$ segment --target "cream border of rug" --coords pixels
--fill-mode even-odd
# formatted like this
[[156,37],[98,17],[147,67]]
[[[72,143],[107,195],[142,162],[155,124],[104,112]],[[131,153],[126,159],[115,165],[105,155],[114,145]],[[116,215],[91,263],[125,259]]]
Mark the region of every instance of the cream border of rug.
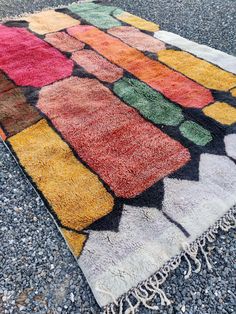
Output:
[[[148,302],[152,301],[158,294],[161,301],[161,305],[171,305],[172,303],[166,296],[164,290],[159,286],[165,283],[170,273],[180,266],[183,257],[187,262],[188,266],[188,270],[183,279],[187,279],[191,276],[192,270],[191,260],[195,265],[196,268],[192,272],[198,273],[200,272],[202,263],[205,263],[210,272],[213,268],[208,258],[205,248],[207,244],[215,241],[220,230],[227,232],[231,229],[236,229],[236,204],[226,212],[226,213],[189,245],[185,244],[181,253],[173,257],[162,266],[156,273],[152,275],[146,280],[138,284],[137,287],[131,289],[126,293],[119,297],[118,299],[104,307],[104,314],[123,314],[135,314],[137,309],[141,305],[152,310],[160,310],[159,306],[149,305]],[[122,311],[125,306],[129,305],[125,312]],[[133,305],[131,299],[136,301]],[[107,291],[103,291],[101,292],[107,293]],[[198,256],[200,252],[201,256]]]
[[[105,314],[135,314],[136,311],[141,304],[148,309],[155,310],[160,310],[159,306],[151,305],[147,303],[151,301],[159,294],[161,305],[170,305],[171,301],[166,296],[164,291],[160,286],[165,282],[172,271],[179,267],[183,257],[187,262],[189,268],[183,279],[188,279],[192,272],[192,266],[191,261],[196,265],[194,272],[199,273],[201,270],[201,266],[202,262],[205,262],[209,271],[211,271],[212,267],[209,261],[205,247],[209,243],[214,242],[220,230],[227,232],[231,229],[236,228],[236,204],[211,226],[200,236],[190,244],[185,246],[180,254],[173,257],[168,261],[154,274],[144,281],[140,282],[137,286],[131,289],[117,299],[113,298],[113,303],[108,304],[101,310]],[[0,23],[4,23],[11,20],[17,19],[41,12],[53,9],[65,8],[70,5],[86,2],[93,2],[93,0],[79,0],[66,5],[47,7],[37,11],[29,12],[25,12],[16,16],[7,16],[4,18],[0,19]],[[47,206],[40,195],[37,190],[28,178],[25,172],[12,152],[0,135],[0,139],[16,163],[19,169],[25,178],[27,182],[34,190],[36,194],[44,204],[47,209]],[[69,250],[72,254],[77,262],[77,258],[71,250],[63,234],[53,216],[49,210],[47,211],[53,220],[59,232],[63,238]],[[112,298],[112,295],[107,291],[100,290],[101,292],[108,293]],[[200,260],[198,254],[201,253]]]

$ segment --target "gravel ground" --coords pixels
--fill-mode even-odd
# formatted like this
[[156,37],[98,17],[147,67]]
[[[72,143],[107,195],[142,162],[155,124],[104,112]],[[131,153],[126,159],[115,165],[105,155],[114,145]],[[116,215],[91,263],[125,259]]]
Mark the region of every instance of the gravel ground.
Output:
[[[21,172],[15,162],[1,142],[0,145],[0,237],[1,241],[0,254],[0,313],[37,313],[41,314],[63,313],[76,314],[99,313],[99,309],[85,280],[74,258],[67,248],[53,221],[42,202]],[[236,278],[236,255],[235,234],[232,230],[226,235],[221,233],[212,247],[211,261],[214,267],[212,272],[207,271],[204,264],[200,274],[193,274],[190,279],[184,280],[183,275],[186,270],[185,261],[178,269],[173,272],[164,288],[173,302],[172,306],[165,308],[159,308],[162,314],[178,313],[197,314],[219,314],[236,312],[235,286]],[[118,5],[136,14],[159,23],[163,29],[170,30],[200,42],[206,43],[212,46],[230,53],[234,53],[233,36],[236,32],[233,22],[233,1],[167,1],[149,0],[145,2],[137,0],[133,1],[112,0],[108,2]],[[19,14],[31,10],[38,10],[43,7],[68,3],[73,1],[18,1],[0,0],[0,17]],[[139,312],[145,314],[154,313],[141,307]],[[199,18],[193,18],[197,13]]]

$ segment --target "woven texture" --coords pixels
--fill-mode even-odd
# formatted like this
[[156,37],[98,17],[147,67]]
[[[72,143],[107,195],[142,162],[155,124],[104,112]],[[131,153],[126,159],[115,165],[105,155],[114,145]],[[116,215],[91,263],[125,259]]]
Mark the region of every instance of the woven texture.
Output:
[[[236,204],[236,74],[236,58],[206,46],[199,45],[177,35],[160,30],[158,25],[147,21],[112,6],[104,6],[92,1],[57,9],[47,10],[0,24],[0,135],[17,159],[22,168],[43,199],[86,277],[97,301],[101,307],[128,297],[132,292],[134,298],[143,303],[148,289],[159,294],[163,302],[169,303],[159,288],[160,280],[154,283],[149,279],[170,260],[185,251]],[[195,255],[189,251],[189,255],[194,259]],[[131,290],[139,286],[140,290]]]

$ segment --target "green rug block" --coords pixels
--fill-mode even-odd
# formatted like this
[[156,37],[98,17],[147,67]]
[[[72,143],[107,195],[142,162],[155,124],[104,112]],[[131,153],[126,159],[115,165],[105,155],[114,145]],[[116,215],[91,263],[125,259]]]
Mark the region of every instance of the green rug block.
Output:
[[181,108],[177,107],[177,106],[166,99],[159,93],[155,91],[149,87],[145,84],[139,81],[134,79],[125,78],[118,81],[114,84],[114,92],[127,103],[138,110],[144,117],[157,124],[160,124],[172,126],[176,126],[180,124],[184,118],[182,112]]

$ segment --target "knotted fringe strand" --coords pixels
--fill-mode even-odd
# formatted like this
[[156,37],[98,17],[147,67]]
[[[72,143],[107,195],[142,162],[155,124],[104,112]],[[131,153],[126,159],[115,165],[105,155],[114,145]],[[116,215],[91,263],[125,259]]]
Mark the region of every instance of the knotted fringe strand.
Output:
[[68,7],[70,5],[74,4],[78,4],[86,2],[92,2],[92,0],[77,0],[79,1],[75,1],[68,4],[64,4],[56,6],[46,7],[41,8],[43,9],[36,10],[32,12],[24,12],[18,15],[12,16],[7,15],[3,18],[0,18],[0,23],[4,23],[8,22],[12,20],[18,20],[25,17],[29,16],[33,14],[39,13],[44,11],[60,9]]
[[[219,230],[226,232],[236,227],[236,204],[221,218],[218,221],[191,244],[183,244],[183,251],[178,255],[171,259],[153,275],[146,280],[140,283],[136,288],[132,288],[129,292],[121,296],[119,299],[115,300],[114,296],[108,291],[103,290],[103,291],[113,297],[114,302],[103,308],[103,314],[135,314],[136,310],[141,304],[148,309],[157,310],[160,308],[156,305],[150,305],[149,302],[157,295],[160,297],[161,305],[170,305],[171,301],[166,297],[164,290],[160,287],[166,280],[170,272],[177,268],[181,264],[182,258],[186,259],[188,266],[188,270],[184,278],[186,279],[190,277],[192,270],[191,260],[194,262],[195,266],[194,272],[200,272],[202,262],[206,263],[208,270],[212,271],[212,266],[208,258],[208,255],[205,249],[207,242],[211,243],[215,241]],[[201,261],[197,256],[200,250],[202,256]]]

